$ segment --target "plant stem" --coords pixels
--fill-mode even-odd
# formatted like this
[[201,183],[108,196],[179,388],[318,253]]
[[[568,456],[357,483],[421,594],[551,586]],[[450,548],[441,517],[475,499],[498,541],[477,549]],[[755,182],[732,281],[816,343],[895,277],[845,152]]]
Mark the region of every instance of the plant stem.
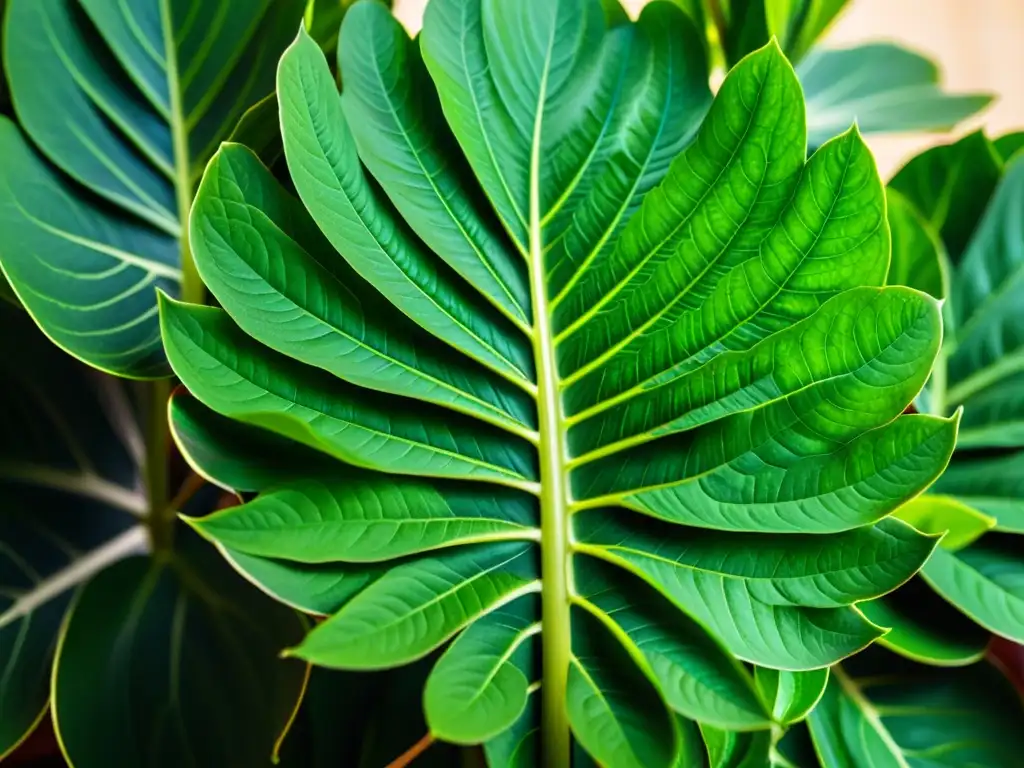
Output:
[[948,394],[947,389],[947,380],[948,372],[946,351],[944,345],[939,350],[932,371],[929,410],[932,415],[944,418]]
[[428,733],[418,741],[404,753],[393,761],[388,764],[387,768],[404,768],[409,765],[432,745],[435,740],[432,734]]
[[[540,511],[542,538],[542,723],[542,764],[548,768],[566,768],[570,765],[571,741],[566,701],[571,642],[569,582],[568,492],[562,406],[544,267],[539,187],[540,161],[540,128],[543,109],[538,108],[534,130],[531,172],[529,227],[529,267],[534,320],[534,351],[538,385],[538,415],[541,494]],[[546,82],[546,74],[541,86],[539,103],[543,105]]]
[[173,545],[174,523],[173,510],[168,510],[168,448],[170,439],[166,408],[171,386],[170,379],[160,379],[150,383],[147,394],[148,423],[146,433],[145,471],[148,506],[147,522],[153,554],[169,551]]
[[160,9],[162,18],[170,108],[169,118],[174,157],[176,198],[180,227],[180,257],[182,276],[180,297],[183,301],[196,304],[204,303],[205,287],[197,271],[190,247],[188,235],[188,220],[194,190],[191,179],[191,160],[188,144],[188,132],[184,117],[177,58],[177,51],[174,39],[169,0],[160,0]]

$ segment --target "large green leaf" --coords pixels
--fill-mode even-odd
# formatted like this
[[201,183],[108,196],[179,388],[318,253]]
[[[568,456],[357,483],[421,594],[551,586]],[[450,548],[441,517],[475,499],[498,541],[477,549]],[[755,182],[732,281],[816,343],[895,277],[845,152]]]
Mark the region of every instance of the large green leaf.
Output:
[[[1024,232],[1019,211],[1024,200],[1024,157],[1014,154],[1005,166],[997,148],[982,133],[974,133],[951,145],[935,148],[910,161],[892,182],[898,203],[889,215],[904,247],[894,248],[890,279],[949,295],[944,310],[946,333],[933,375],[917,406],[938,416],[963,408],[956,456],[930,492],[898,514],[924,531],[947,531],[943,548],[926,567],[923,577],[941,596],[984,629],[1024,642],[1024,613],[1020,611],[1017,581],[1024,572],[1024,559],[1019,536],[1024,533],[1024,342],[1024,309],[1019,298],[1024,272]],[[945,640],[936,648],[931,637],[926,648],[910,640],[909,656],[936,655],[941,659],[971,658]],[[911,633],[921,620],[911,615],[906,622]],[[978,642],[968,638],[967,648]]]
[[855,119],[864,133],[886,133],[931,130],[945,131],[984,108],[994,97],[983,93],[949,94],[940,87],[938,66],[920,54],[891,43],[872,43],[847,49],[816,48],[800,61],[797,71],[807,99],[809,141],[813,147],[837,134]]
[[302,619],[252,589],[205,545],[196,541],[183,543],[171,563],[139,556],[121,561],[94,577],[74,599],[60,638],[53,676],[53,718],[63,749],[76,766],[129,765],[178,766],[194,761],[197,765],[250,766],[267,764],[296,707],[296,689],[302,687],[306,672],[300,663],[279,661],[279,651],[302,633]]
[[818,760],[800,767],[809,768],[819,763],[823,768],[859,768],[870,765],[879,768],[928,768],[974,766],[981,768],[1006,768],[1018,764],[1024,745],[1019,725],[1024,712],[1015,689],[994,667],[984,663],[957,670],[938,670],[868,653],[864,658],[834,670],[822,701],[809,717],[810,730]]
[[[938,302],[912,289],[882,287],[890,262],[884,191],[860,134],[852,129],[807,157],[801,86],[777,45],[758,50],[733,69],[711,106],[699,29],[675,5],[654,2],[632,23],[595,0],[431,0],[418,46],[378,3],[356,3],[345,16],[339,42],[342,96],[326,58],[304,31],[282,57],[277,82],[285,156],[298,201],[244,147],[226,146],[213,159],[201,184],[191,224],[197,267],[222,309],[161,302],[168,358],[195,400],[177,396],[171,410],[175,436],[198,471],[243,494],[246,504],[191,523],[252,580],[289,605],[327,616],[290,654],[345,671],[393,668],[444,650],[425,687],[426,718],[435,737],[484,746],[492,765],[588,765],[663,767],[701,763],[695,726],[759,731],[803,716],[820,690],[824,669],[885,633],[855,608],[894,589],[917,572],[937,542],[887,515],[935,480],[952,451],[957,419],[902,414],[927,380],[942,335]],[[787,672],[764,693],[740,660]]]
[[[50,707],[65,754],[75,766],[181,764],[255,765],[267,763],[301,693],[305,672],[299,664],[281,665],[276,655],[302,636],[305,624],[295,613],[261,595],[216,557],[216,553],[183,530],[185,548],[150,559],[146,523],[153,514],[142,484],[140,462],[145,437],[136,417],[137,404],[123,383],[84,367],[47,342],[24,313],[5,306],[0,313],[0,385],[2,389],[0,466],[0,755],[11,751]],[[210,508],[217,497],[212,487],[194,499],[193,513]]]
[[103,370],[132,377],[154,377],[168,374],[159,337],[155,287],[177,294],[184,280],[194,299],[201,288],[193,272],[184,229],[195,186],[208,159],[246,109],[272,90],[276,62],[303,13],[306,0],[236,0],[214,3],[203,0],[143,0],[129,4],[112,0],[11,0],[3,29],[7,75],[20,128],[4,118],[0,125],[0,264],[21,301],[51,339],[75,356]]

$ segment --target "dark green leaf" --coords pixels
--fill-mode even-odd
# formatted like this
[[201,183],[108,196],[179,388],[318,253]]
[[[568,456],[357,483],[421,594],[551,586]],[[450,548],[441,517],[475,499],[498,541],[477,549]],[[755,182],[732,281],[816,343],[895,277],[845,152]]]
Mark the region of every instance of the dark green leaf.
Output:
[[235,0],[224,2],[146,0],[128,5],[112,0],[12,0],[7,10],[4,37],[12,100],[24,134],[9,121],[0,121],[0,152],[5,157],[0,177],[0,262],[18,297],[51,339],[72,354],[101,369],[121,375],[146,378],[168,374],[160,343],[155,288],[177,294],[184,279],[193,300],[201,290],[191,269],[184,229],[196,179],[210,156],[248,107],[272,91],[276,61],[300,19],[306,0]]
[[94,578],[75,599],[58,649],[53,682],[55,726],[64,749],[78,765],[132,765],[179,766],[188,764],[250,767],[267,763],[277,748],[277,739],[289,722],[307,671],[297,662],[280,662],[277,654],[303,634],[304,623],[296,614],[254,591],[199,541],[192,541],[170,564],[138,557],[119,562]]

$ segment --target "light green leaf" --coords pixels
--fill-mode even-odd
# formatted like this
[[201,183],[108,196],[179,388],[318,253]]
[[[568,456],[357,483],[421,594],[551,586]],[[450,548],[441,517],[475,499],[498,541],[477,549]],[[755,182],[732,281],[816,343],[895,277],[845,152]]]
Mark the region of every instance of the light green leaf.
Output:
[[5,31],[7,70],[13,103],[22,131],[6,119],[0,121],[0,150],[5,158],[0,174],[0,265],[22,303],[50,338],[69,353],[103,370],[137,379],[168,375],[160,343],[155,288],[177,295],[185,281],[192,300],[203,290],[191,268],[185,224],[197,177],[210,156],[245,110],[273,90],[274,65],[302,14],[305,0],[232,0],[225,2],[143,0],[130,6],[111,0],[13,0],[7,9]]
[[987,106],[993,99],[992,95],[982,93],[948,94],[940,87],[938,66],[919,54],[892,43],[872,43],[852,48],[838,49],[816,48],[799,63],[797,71],[806,96],[810,146],[817,146],[843,130],[854,120],[865,133],[931,130],[946,131]]
[[[778,45],[758,49],[733,69],[711,104],[703,29],[672,3],[650,3],[635,23],[607,0],[430,0],[418,46],[376,5],[359,3],[347,15],[340,34],[341,96],[325,57],[303,32],[283,57],[278,81],[285,160],[302,207],[244,149],[225,147],[207,172],[192,223],[198,266],[225,310],[198,309],[163,301],[168,357],[195,398],[234,426],[194,411],[179,431],[199,469],[258,492],[241,508],[195,523],[255,582],[295,607],[332,614],[293,652],[327,666],[375,670],[422,658],[451,640],[427,699],[436,736],[483,745],[493,765],[676,767],[702,761],[688,716],[732,728],[769,728],[771,717],[739,660],[790,670],[822,669],[883,634],[854,608],[908,580],[936,543],[888,516],[939,476],[954,446],[958,418],[903,414],[925,383],[942,335],[937,301],[912,289],[885,287],[890,243],[883,189],[864,140],[852,129],[807,158],[802,91]],[[506,656],[524,628],[499,617],[527,595],[539,594],[539,634]],[[593,538],[601,520],[615,521],[612,539]],[[295,455],[257,430],[302,446]],[[334,467],[305,459],[311,449]]]
[[337,466],[329,476],[288,483],[269,490],[247,504],[233,507],[188,522],[203,535],[234,550],[260,556],[309,563],[382,561],[436,549],[483,542],[539,539],[536,505],[531,495],[497,487],[478,492],[461,484],[430,483]]
[[909,523],[921,532],[938,535],[944,534],[939,546],[950,551],[955,551],[967,546],[996,525],[995,519],[987,516],[968,506],[955,498],[933,494],[926,494],[912,500],[898,509],[892,516]]
[[540,590],[534,546],[516,543],[503,543],[461,548],[456,551],[415,560],[393,568],[348,602],[342,609],[320,625],[290,654],[323,666],[342,669],[379,669],[407,663],[425,655],[474,620],[517,598]]
[[519,598],[505,608],[487,614],[464,631],[435,666],[424,689],[424,707],[431,733],[445,741],[467,744],[482,743],[500,734],[517,722],[527,707],[535,637],[540,631],[540,605],[534,596]]
[[990,631],[1018,642],[1024,642],[1024,563],[1019,536],[1007,534],[991,534],[955,554],[941,549],[937,550],[921,572],[922,577],[943,597],[976,622]]
[[803,720],[815,706],[822,696],[828,681],[828,668],[804,672],[787,672],[758,667],[755,670],[755,679],[757,686],[765,700],[771,704],[772,716],[777,723],[788,725]]
[[339,50],[339,69],[345,72],[343,109],[363,162],[385,190],[397,211],[428,247],[482,293],[505,315],[523,328],[529,323],[530,299],[526,268],[520,255],[507,247],[500,234],[500,224],[486,208],[485,201],[473,199],[462,181],[471,175],[470,168],[454,165],[445,157],[454,140],[441,113],[437,95],[415,44],[382,4],[362,3],[351,10],[356,19],[346,26]]

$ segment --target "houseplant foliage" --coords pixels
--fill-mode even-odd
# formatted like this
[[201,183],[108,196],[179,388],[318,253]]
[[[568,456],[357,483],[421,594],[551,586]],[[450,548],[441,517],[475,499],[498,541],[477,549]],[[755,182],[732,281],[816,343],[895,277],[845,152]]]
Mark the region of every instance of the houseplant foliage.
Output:
[[962,407],[963,417],[956,453],[948,469],[928,492],[899,513],[922,530],[950,530],[919,577],[943,599],[928,598],[924,584],[909,585],[918,596],[910,601],[901,592],[882,602],[886,617],[902,625],[886,640],[906,653],[934,662],[968,662],[982,653],[989,631],[1024,643],[1024,559],[1019,538],[1024,531],[1024,397],[1022,391],[1024,364],[1024,313],[1019,300],[1020,275],[1024,261],[1024,235],[1019,218],[1024,190],[1024,163],[1018,153],[1019,134],[992,141],[977,131],[953,144],[932,148],[909,162],[891,181],[889,205],[893,236],[893,282],[902,282],[943,298],[946,333],[933,376],[917,405],[920,411],[941,415]]
[[[3,389],[0,483],[4,503],[0,511],[0,712],[0,756],[10,753],[50,708],[59,742],[71,765],[186,765],[191,754],[201,764],[252,766],[267,762],[294,709],[306,675],[301,665],[278,660],[279,650],[302,636],[304,623],[291,611],[254,590],[188,530],[179,531],[176,549],[147,556],[154,521],[142,480],[143,438],[136,414],[139,404],[122,382],[88,369],[46,341],[23,311],[2,307],[0,379]],[[197,494],[187,508],[182,497],[157,512],[165,519],[184,509],[196,514],[210,507],[209,492]]]
[[233,0],[227,3],[151,0],[126,4],[108,0],[9,0],[4,27],[5,67],[20,128],[9,121],[0,122],[0,264],[21,301],[51,339],[70,353],[99,368],[120,375],[145,378],[168,375],[159,336],[155,288],[196,301],[203,298],[184,235],[186,217],[198,179],[208,159],[248,107],[272,91],[276,62],[304,11],[305,0]]
[[992,97],[986,94],[949,94],[942,91],[937,66],[922,55],[893,43],[872,43],[834,50],[817,43],[848,4],[850,0],[677,0],[692,15],[708,25],[711,49],[729,67],[774,36],[795,67],[805,93],[809,143],[813,148],[840,132],[856,119],[864,133],[924,130],[947,130],[987,105]]
[[203,288],[189,272],[181,222],[206,159],[247,106],[272,90],[276,60],[302,15],[302,2],[61,2],[6,2],[3,57],[19,124],[2,117],[0,263],[18,294],[9,298],[28,313],[3,306],[3,433],[0,585],[0,756],[9,753],[50,709],[64,756],[75,766],[187,764],[259,765],[268,762],[302,694],[304,665],[279,662],[277,653],[303,635],[304,623],[292,611],[267,599],[224,564],[208,546],[176,521],[178,511],[200,514],[215,507],[216,492],[172,473],[166,419],[167,380],[129,384],[89,370],[56,349],[32,324],[33,318],[62,348],[100,368],[135,378],[169,374],[158,335],[155,285],[201,298]]
[[338,47],[343,96],[320,49],[302,30],[280,62],[277,82],[284,151],[297,200],[244,147],[226,145],[205,173],[189,223],[197,268],[222,310],[161,299],[162,331],[170,365],[192,394],[171,402],[173,433],[197,471],[251,500],[191,523],[249,577],[290,605],[326,617],[291,654],[329,668],[366,670],[398,667],[444,648],[423,689],[427,725],[438,740],[483,745],[492,765],[567,765],[573,748],[610,767],[690,764],[703,745],[804,715],[828,682],[822,670],[884,634],[852,605],[893,590],[918,570],[937,542],[888,515],[941,473],[953,448],[957,418],[901,414],[926,381],[942,333],[937,301],[910,288],[883,287],[890,260],[883,191],[873,160],[855,129],[826,143],[808,159],[803,100],[794,72],[774,43],[739,62],[711,103],[701,32],[675,5],[652,2],[634,25],[596,0],[504,2],[432,0],[418,44],[376,2],[357,3],[345,16]]
[[[789,768],[858,768],[862,766],[977,766],[981,768],[1004,768],[1017,764],[1024,745],[1019,726],[1024,713],[1019,695],[998,669],[987,663],[949,670],[915,664],[878,649],[871,649],[832,671],[826,692],[804,724],[789,731],[777,744],[772,755],[775,764]],[[768,763],[762,750],[759,765]]]

